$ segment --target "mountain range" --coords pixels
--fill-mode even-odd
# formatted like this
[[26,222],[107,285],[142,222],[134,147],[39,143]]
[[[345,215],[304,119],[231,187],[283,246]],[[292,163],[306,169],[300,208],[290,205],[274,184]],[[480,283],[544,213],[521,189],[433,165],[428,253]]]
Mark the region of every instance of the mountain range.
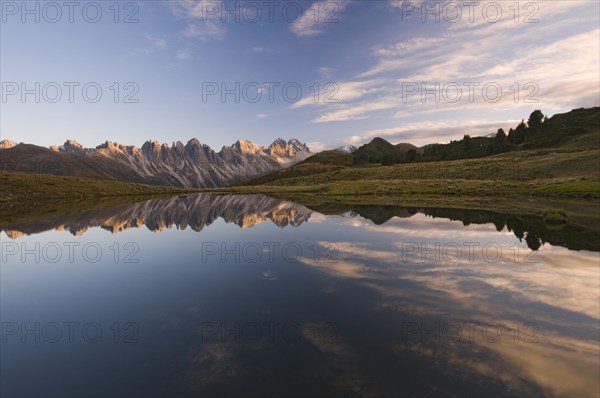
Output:
[[191,139],[184,145],[180,140],[170,145],[156,141],[147,141],[140,147],[108,141],[94,148],[86,148],[74,140],[69,140],[60,146],[43,147],[29,144],[17,143],[7,140],[0,141],[0,169],[10,171],[30,172],[68,176],[73,176],[190,188],[206,188],[224,186],[246,179],[273,172],[297,163],[312,155],[308,147],[296,139],[284,140],[280,138],[267,147],[261,146],[246,140],[240,140],[230,146],[224,146],[218,153],[196,139]]

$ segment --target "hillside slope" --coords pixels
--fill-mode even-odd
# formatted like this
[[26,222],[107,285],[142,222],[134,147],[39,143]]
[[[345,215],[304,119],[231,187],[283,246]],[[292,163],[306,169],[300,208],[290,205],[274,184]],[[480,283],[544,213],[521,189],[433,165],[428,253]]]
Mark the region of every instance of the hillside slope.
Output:
[[304,161],[288,169],[248,181],[233,189],[240,192],[252,190],[283,192],[310,192],[325,195],[369,195],[373,196],[414,195],[505,195],[536,195],[575,198],[600,198],[600,129],[598,125],[599,107],[554,116],[542,124],[542,128],[520,145],[512,150],[501,154],[470,159],[405,163],[386,165],[370,163],[368,157],[377,155],[377,150],[381,150],[381,159],[393,152],[393,145],[376,138],[374,144],[361,147],[352,154],[343,155],[329,151],[308,158]]

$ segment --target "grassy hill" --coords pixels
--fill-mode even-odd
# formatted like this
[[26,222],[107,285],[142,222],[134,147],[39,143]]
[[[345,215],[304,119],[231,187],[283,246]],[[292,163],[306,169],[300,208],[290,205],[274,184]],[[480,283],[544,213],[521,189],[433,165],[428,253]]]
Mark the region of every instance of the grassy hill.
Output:
[[148,199],[149,196],[174,195],[190,192],[198,192],[194,190],[101,180],[75,177],[65,177],[46,174],[23,173],[0,171],[0,222],[5,223],[30,220],[40,216],[47,216],[51,214],[66,214],[87,209],[99,208]]
[[[375,137],[371,142],[360,147],[352,153],[353,161],[354,165],[360,165],[366,163],[377,163],[385,165],[413,161],[420,149],[414,145],[407,143],[402,143],[394,145],[379,137]],[[412,151],[412,154],[408,153]]]
[[97,197],[139,195],[174,194],[193,190],[159,186],[149,185],[75,177],[67,177],[44,174],[27,173],[0,171],[0,203],[7,202],[35,200],[37,198],[62,198],[83,197],[90,198]]

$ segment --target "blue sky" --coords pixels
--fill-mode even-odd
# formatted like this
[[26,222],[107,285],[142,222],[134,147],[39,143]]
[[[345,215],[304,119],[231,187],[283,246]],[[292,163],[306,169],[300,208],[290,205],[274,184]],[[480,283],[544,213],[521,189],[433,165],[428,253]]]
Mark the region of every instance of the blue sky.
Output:
[[[218,150],[242,138],[267,146],[277,137],[301,139],[315,150],[353,143],[359,145],[379,135],[393,142],[429,143],[450,141],[465,134],[482,135],[495,132],[499,127],[508,129],[537,108],[551,115],[580,107],[598,106],[600,60],[599,3],[595,1],[480,2],[470,9],[465,2],[428,2],[380,1],[354,1],[238,2],[204,1],[146,1],[118,3],[118,16],[113,2],[76,2],[70,22],[69,10],[63,3],[1,2],[0,71],[2,90],[0,134],[3,138],[47,146],[74,139],[91,148],[107,140],[139,146],[149,138],[169,143],[194,137]],[[207,88],[226,86],[233,91],[239,82],[239,102],[229,93],[222,102],[220,94],[206,95]],[[96,86],[103,91],[97,102],[86,102],[81,87],[91,82],[89,98],[94,99]],[[244,86],[249,99],[258,95],[254,82],[262,86],[261,98],[255,102],[244,100]],[[35,103],[35,94],[22,95],[23,88],[39,92],[41,101]],[[315,83],[319,84],[319,101],[315,101]],[[137,103],[123,102],[128,93]],[[53,103],[57,85],[62,95]],[[73,89],[73,101],[69,102],[69,83]],[[23,13],[25,3],[34,13]],[[423,87],[432,93],[421,97]],[[102,13],[93,24],[98,7]],[[266,82],[279,84],[270,90]],[[295,87],[301,87],[302,95],[298,97]],[[495,99],[499,87],[503,96]],[[224,10],[237,10],[222,16]]]

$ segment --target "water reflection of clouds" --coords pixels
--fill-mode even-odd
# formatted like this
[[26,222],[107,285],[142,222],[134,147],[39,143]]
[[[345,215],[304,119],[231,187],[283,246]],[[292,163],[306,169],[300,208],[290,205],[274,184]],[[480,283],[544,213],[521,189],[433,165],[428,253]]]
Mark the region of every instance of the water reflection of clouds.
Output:
[[467,238],[476,238],[480,239],[487,238],[492,241],[501,237],[516,239],[513,233],[506,230],[498,231],[493,224],[471,224],[465,229],[462,221],[451,220],[439,218],[435,218],[422,214],[416,214],[410,218],[400,218],[394,217],[382,225],[377,225],[370,221],[362,218],[354,218],[347,221],[347,225],[363,230],[367,230],[373,232],[382,232],[391,233],[411,238],[411,242],[418,238],[437,239],[445,238],[448,241],[459,238],[464,241]]
[[[505,382],[517,391],[527,391],[525,380],[533,380],[544,394],[566,396],[597,396],[599,391],[600,353],[598,342],[600,311],[600,274],[598,253],[570,251],[564,248],[546,245],[535,255],[536,263],[516,263],[512,251],[503,252],[503,257],[497,262],[486,262],[480,255],[472,260],[463,258],[455,263],[402,261],[397,245],[382,244],[377,242],[336,242],[339,249],[337,261],[330,263],[315,262],[310,259],[302,259],[303,263],[320,270],[335,278],[349,278],[378,292],[378,301],[373,303],[374,310],[395,312],[425,319],[465,319],[465,313],[470,319],[502,325],[507,331],[515,323],[535,322],[539,327],[539,343],[518,343],[508,338],[492,344],[458,345],[444,342],[430,351],[436,354],[429,357],[443,369],[454,366]],[[442,238],[449,235],[460,242],[475,239],[483,243],[497,240],[498,232],[491,226],[472,225],[467,228],[455,222],[439,220],[435,222],[424,216],[416,216],[411,219],[393,219],[381,227],[363,219],[353,219],[345,224],[375,232],[398,236],[401,240],[416,241],[420,238]],[[420,344],[410,346],[398,343],[396,350],[416,350],[425,357],[427,349]],[[517,239],[509,231],[503,235],[510,241]]]

